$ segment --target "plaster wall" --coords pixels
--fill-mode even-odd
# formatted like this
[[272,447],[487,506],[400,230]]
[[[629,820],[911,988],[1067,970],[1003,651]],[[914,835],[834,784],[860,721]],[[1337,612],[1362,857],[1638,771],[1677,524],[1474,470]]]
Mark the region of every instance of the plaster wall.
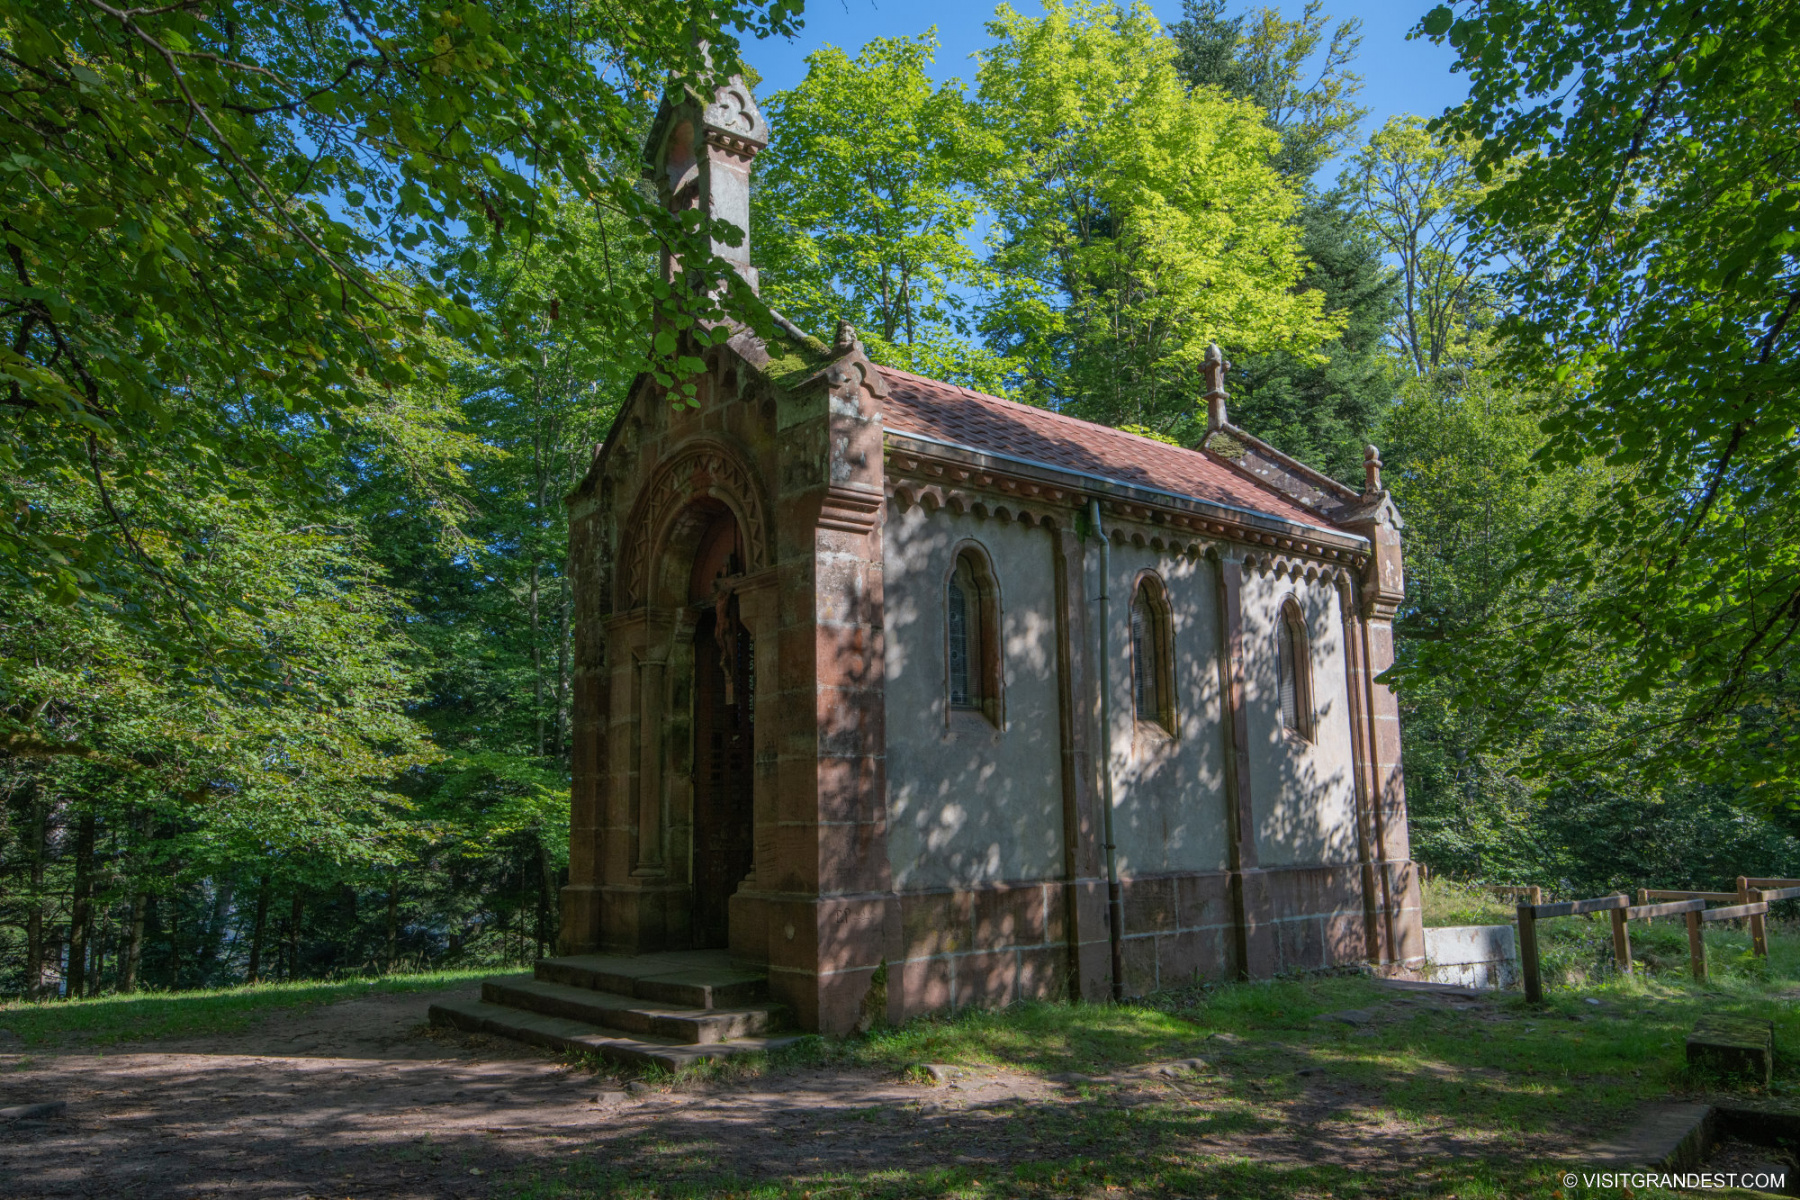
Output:
[[[1109,654],[1115,835],[1121,876],[1223,871],[1229,863],[1219,662],[1220,634],[1215,566],[1204,560],[1169,554],[1115,539],[1111,551]],[[1169,731],[1134,716],[1131,682],[1130,606],[1139,578],[1147,570],[1160,577],[1168,597],[1173,644],[1175,730]],[[1087,554],[1089,603],[1099,594],[1099,553]]]
[[[884,536],[886,729],[889,858],[896,890],[976,887],[1003,882],[1058,879],[1063,873],[1063,812],[1052,532],[1047,529],[915,505],[890,507]],[[947,709],[945,590],[955,554],[968,542],[983,549],[991,563],[998,597],[1003,694],[998,727],[980,713]]]
[[[1245,700],[1249,739],[1252,808],[1259,865],[1266,867],[1354,864],[1358,859],[1353,766],[1353,748],[1345,667],[1345,635],[1337,593],[1331,584],[1262,572],[1246,576],[1243,592]],[[1278,624],[1283,606],[1292,597],[1306,621],[1314,727],[1308,739],[1283,728],[1279,709]]]

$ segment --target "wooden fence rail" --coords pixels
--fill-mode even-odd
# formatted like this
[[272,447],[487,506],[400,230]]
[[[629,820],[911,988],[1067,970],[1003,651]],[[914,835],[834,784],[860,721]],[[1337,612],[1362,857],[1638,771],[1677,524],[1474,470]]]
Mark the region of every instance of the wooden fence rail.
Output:
[[[1640,895],[1646,902],[1633,906],[1627,894],[1547,904],[1522,902],[1517,905],[1518,937],[1526,1000],[1541,1004],[1543,996],[1536,924],[1538,920],[1605,911],[1610,914],[1615,962],[1619,970],[1630,974],[1632,967],[1628,921],[1684,914],[1687,924],[1692,976],[1698,981],[1706,980],[1708,973],[1702,927],[1703,923],[1748,917],[1753,924],[1753,942],[1759,954],[1766,954],[1766,941],[1761,930],[1769,899],[1788,898],[1786,888],[1767,893],[1748,885],[1750,881],[1740,879],[1740,891],[1733,893],[1705,893],[1641,890]],[[1738,904],[1711,909],[1705,907],[1711,899],[1743,900]],[[1679,897],[1649,904],[1650,898]],[[1800,885],[1790,889],[1793,896],[1800,896]],[[1800,883],[1792,880],[1769,882]]]
[[[1800,879],[1739,876],[1737,882],[1740,899],[1745,902],[1761,900],[1766,902],[1800,897]],[[1761,915],[1749,919],[1754,954],[1766,957],[1767,952],[1765,918]]]
[[1624,910],[1626,919],[1649,919],[1661,916],[1677,915],[1695,911],[1703,911],[1707,902],[1703,899],[1694,899],[1661,903],[1644,903]]
[[1545,904],[1522,902],[1517,905],[1517,931],[1526,999],[1534,1003],[1542,1001],[1542,987],[1536,927],[1537,920],[1625,908],[1629,905],[1629,897],[1621,894],[1602,898]]

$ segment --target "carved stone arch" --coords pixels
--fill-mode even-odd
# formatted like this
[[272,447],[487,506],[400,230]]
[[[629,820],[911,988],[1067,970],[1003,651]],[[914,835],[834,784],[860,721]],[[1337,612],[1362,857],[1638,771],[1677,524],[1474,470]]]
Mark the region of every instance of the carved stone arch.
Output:
[[1132,583],[1128,613],[1128,638],[1133,717],[1139,722],[1156,725],[1172,737],[1179,731],[1174,653],[1174,609],[1167,581],[1154,568],[1139,569]]
[[1291,589],[1283,593],[1276,606],[1276,650],[1280,716],[1284,731],[1308,742],[1314,741],[1317,734],[1317,716],[1311,655],[1315,634],[1300,593]]
[[650,600],[653,564],[674,530],[679,517],[697,501],[710,500],[723,504],[735,516],[745,552],[747,572],[754,573],[767,568],[772,562],[767,511],[757,479],[734,449],[710,438],[688,443],[662,465],[639,494],[625,527],[621,609],[632,609]]
[[[953,545],[943,582],[944,612],[945,720],[950,723],[954,709],[963,708],[980,712],[996,729],[1005,727],[1005,668],[1002,639],[1004,600],[994,558],[989,547],[977,538],[964,536]],[[962,642],[959,650],[953,612],[960,591],[962,600]],[[955,658],[960,655],[962,661],[960,686]]]

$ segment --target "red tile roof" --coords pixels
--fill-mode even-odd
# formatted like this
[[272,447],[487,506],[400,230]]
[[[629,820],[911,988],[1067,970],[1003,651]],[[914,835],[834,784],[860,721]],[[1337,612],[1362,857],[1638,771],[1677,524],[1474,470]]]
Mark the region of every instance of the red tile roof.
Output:
[[918,434],[971,449],[1068,469],[1122,483],[1231,506],[1315,526],[1330,527],[1329,520],[1241,474],[1209,452],[1186,449],[1039,408],[1005,400],[888,367],[879,367],[891,389],[883,408],[886,428]]

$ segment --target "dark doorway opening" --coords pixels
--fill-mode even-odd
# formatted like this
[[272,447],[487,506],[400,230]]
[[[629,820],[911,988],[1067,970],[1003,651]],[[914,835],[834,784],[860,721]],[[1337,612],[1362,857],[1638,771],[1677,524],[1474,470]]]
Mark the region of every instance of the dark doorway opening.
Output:
[[[752,702],[754,683],[752,640],[740,623],[727,617],[723,624],[714,610],[701,615],[694,639],[695,685],[695,752],[693,844],[694,916],[694,947],[720,948],[729,946],[728,900],[753,866],[753,751]],[[726,640],[733,644],[731,654],[724,653]]]

